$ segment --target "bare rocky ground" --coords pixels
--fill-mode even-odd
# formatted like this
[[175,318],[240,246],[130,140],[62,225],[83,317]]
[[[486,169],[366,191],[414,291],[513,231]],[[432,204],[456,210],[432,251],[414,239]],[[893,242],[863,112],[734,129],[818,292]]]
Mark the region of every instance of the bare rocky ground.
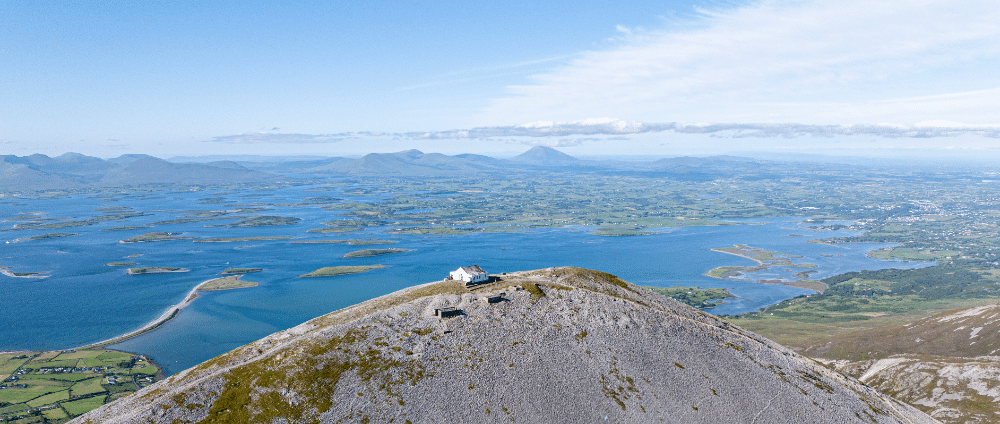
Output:
[[906,325],[862,331],[809,348],[806,353],[819,356],[825,354],[837,359],[822,360],[837,369],[898,399],[909,403],[945,423],[1000,423],[1000,357],[993,355],[1000,350],[1000,305],[985,305],[960,310],[944,312]]
[[846,361],[834,361],[835,367],[847,374],[857,376],[864,382],[900,400],[910,403],[942,422],[949,423],[987,424],[1000,422],[1000,411],[997,406],[1000,401],[1000,357],[992,356],[969,358],[903,354],[876,360],[850,362]]
[[[521,422],[536,423],[620,422],[727,423],[934,423],[934,418],[757,335],[603,273],[575,268],[551,268],[496,276],[497,281],[471,291],[458,282],[444,281],[413,287],[337,311],[237,349],[73,420],[78,423],[312,422],[327,423]],[[435,309],[451,306],[462,310],[458,317],[435,317]],[[503,302],[486,303],[485,295],[505,292]]]

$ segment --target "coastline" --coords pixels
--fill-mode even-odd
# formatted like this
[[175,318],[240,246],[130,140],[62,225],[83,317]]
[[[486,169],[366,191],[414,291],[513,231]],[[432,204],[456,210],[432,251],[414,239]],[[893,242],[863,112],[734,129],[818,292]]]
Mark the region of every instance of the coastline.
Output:
[[173,319],[179,312],[199,297],[199,292],[203,286],[214,281],[228,277],[220,277],[204,281],[192,289],[181,302],[168,308],[166,311],[157,318],[138,329],[103,341],[75,348],[80,349],[99,348],[122,342],[154,330]]
[[30,275],[17,275],[12,271],[5,267],[0,267],[0,274],[13,278],[27,278],[42,279],[50,277],[44,273],[33,273]]
[[[720,250],[713,247],[712,251],[728,254],[744,258],[751,260],[755,262],[760,266],[764,266],[763,262],[755,258],[737,253],[729,252],[730,251]],[[710,271],[702,275],[710,276],[708,274]],[[713,277],[716,278],[718,277]]]
[[[827,285],[815,280],[804,279],[795,281],[773,280],[756,280],[755,282],[759,284],[777,284],[821,292],[827,288]],[[758,270],[761,268],[768,268],[767,264],[760,260],[749,256],[723,250],[711,249],[713,251],[732,255],[748,259],[757,263],[757,267],[727,266],[714,268],[702,274],[702,275],[718,279],[732,281],[749,281],[747,280],[741,280],[719,276],[711,275],[712,271],[722,268],[726,268],[731,269],[740,268],[746,271]]]

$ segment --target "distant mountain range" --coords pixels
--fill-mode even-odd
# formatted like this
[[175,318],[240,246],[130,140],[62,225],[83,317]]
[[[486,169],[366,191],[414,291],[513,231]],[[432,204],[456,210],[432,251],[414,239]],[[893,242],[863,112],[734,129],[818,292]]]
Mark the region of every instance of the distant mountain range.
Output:
[[74,153],[68,153],[54,158],[38,154],[22,157],[8,155],[0,157],[0,192],[27,192],[51,190],[68,190],[119,187],[137,187],[155,185],[188,185],[271,184],[290,181],[289,177],[248,169],[235,162],[218,162],[203,164],[177,164],[146,155],[126,155],[106,160]]
[[[284,161],[276,160],[217,160],[225,157],[200,158],[196,157],[176,158],[190,162],[172,162],[141,154],[124,155],[107,160],[74,153],[68,153],[54,158],[38,154],[27,156],[0,156],[0,192],[29,192],[49,190],[70,190],[161,185],[186,185],[269,184],[298,181],[312,177],[383,177],[406,178],[508,175],[523,172],[591,173],[624,175],[629,173],[683,180],[708,180],[738,176],[742,178],[770,178],[816,168],[817,164],[780,163],[734,156],[694,157],[676,157],[647,162],[633,161],[581,160],[549,147],[537,146],[508,160],[473,154],[448,155],[410,150],[393,153],[371,153],[359,158],[334,157]],[[842,168],[850,165],[834,165]]]

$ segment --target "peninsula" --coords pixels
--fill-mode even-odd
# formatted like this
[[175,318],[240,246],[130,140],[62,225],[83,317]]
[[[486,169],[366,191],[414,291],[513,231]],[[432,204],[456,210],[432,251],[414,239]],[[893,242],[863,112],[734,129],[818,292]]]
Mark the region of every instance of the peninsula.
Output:
[[[737,277],[750,273],[768,270],[772,267],[803,268],[817,268],[815,264],[804,263],[798,264],[792,262],[791,258],[800,258],[801,256],[782,253],[749,246],[744,244],[734,244],[734,247],[712,248],[713,251],[724,253],[752,260],[758,264],[754,267],[742,266],[726,266],[716,267],[703,275],[719,279],[740,281]],[[817,291],[823,291],[827,286],[821,282],[805,279],[813,272],[803,271],[793,275],[800,280],[787,281],[783,280],[758,280],[759,283],[774,283]]]

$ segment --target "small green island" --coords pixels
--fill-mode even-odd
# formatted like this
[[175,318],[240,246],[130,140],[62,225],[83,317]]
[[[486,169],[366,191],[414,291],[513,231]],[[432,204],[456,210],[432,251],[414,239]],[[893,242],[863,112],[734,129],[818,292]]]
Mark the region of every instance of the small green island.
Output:
[[370,239],[336,239],[334,240],[301,240],[288,242],[291,244],[334,244],[365,245],[394,244],[397,241]]
[[365,265],[361,266],[342,266],[324,267],[304,275],[298,276],[302,278],[331,277],[352,274],[361,273],[376,269],[386,268],[386,265]]
[[46,234],[30,237],[29,240],[41,240],[68,237],[81,235],[78,233],[49,233]]
[[208,243],[235,242],[258,241],[288,240],[294,238],[289,236],[274,236],[272,237],[234,237],[210,238],[200,239],[193,241],[197,243],[201,242]]
[[276,216],[257,216],[231,223],[219,225],[213,225],[210,227],[222,227],[222,226],[234,228],[253,227],[279,226],[296,224],[302,220],[300,218]]
[[170,267],[142,267],[138,268],[128,268],[128,275],[158,274],[161,273],[188,272],[189,270],[184,268]]
[[659,232],[643,230],[639,227],[598,227],[591,231],[592,235],[613,237],[626,236],[637,236],[659,234]]
[[151,232],[143,235],[132,237],[121,241],[118,243],[136,243],[147,242],[168,241],[173,240],[194,239],[198,237],[180,237],[180,233],[158,232]]
[[103,349],[81,349],[41,352],[0,352],[0,421],[16,423],[62,423],[149,385],[163,376],[161,369],[146,357],[125,352]]
[[141,226],[114,226],[116,227],[111,227],[102,229],[99,231],[117,231],[134,230],[145,229],[149,227]]
[[344,258],[349,258],[370,257],[377,256],[400,253],[412,251],[411,249],[403,249],[392,248],[388,249],[364,249],[347,253],[342,256]]
[[104,265],[111,267],[132,266],[138,264],[135,262],[111,262]]
[[458,235],[485,232],[485,229],[480,227],[456,227],[434,226],[424,226],[420,227],[405,227],[386,230],[384,232],[395,234],[428,235]]
[[313,229],[307,230],[308,233],[344,233],[355,232],[363,230],[363,228],[353,227],[331,227],[327,228],[323,228]]
[[232,275],[224,277],[218,278],[207,281],[198,286],[197,290],[200,292],[205,291],[217,291],[253,287],[259,286],[259,282],[246,281],[240,280],[241,275]]
[[224,270],[219,274],[226,275],[237,274],[241,274],[254,273],[263,271],[263,268],[229,268]]
[[748,246],[743,244],[737,244],[733,247],[715,248],[711,250],[738,256],[752,260],[758,263],[756,267],[738,266],[725,266],[715,268],[704,274],[711,277],[723,279],[730,279],[741,274],[766,270],[773,266],[795,267],[802,268],[814,268],[818,266],[806,263],[802,264],[796,264],[792,263],[791,258],[798,258],[802,256],[786,254]]
[[662,295],[676,300],[693,307],[701,309],[705,309],[715,307],[721,304],[725,298],[736,298],[725,289],[717,288],[709,288],[705,289],[696,287],[684,287],[680,286],[664,288],[658,287],[645,286],[645,288]]
[[0,274],[15,278],[36,278],[40,279],[43,278],[47,278],[50,276],[44,275],[48,272],[14,272],[5,267],[0,266]]

